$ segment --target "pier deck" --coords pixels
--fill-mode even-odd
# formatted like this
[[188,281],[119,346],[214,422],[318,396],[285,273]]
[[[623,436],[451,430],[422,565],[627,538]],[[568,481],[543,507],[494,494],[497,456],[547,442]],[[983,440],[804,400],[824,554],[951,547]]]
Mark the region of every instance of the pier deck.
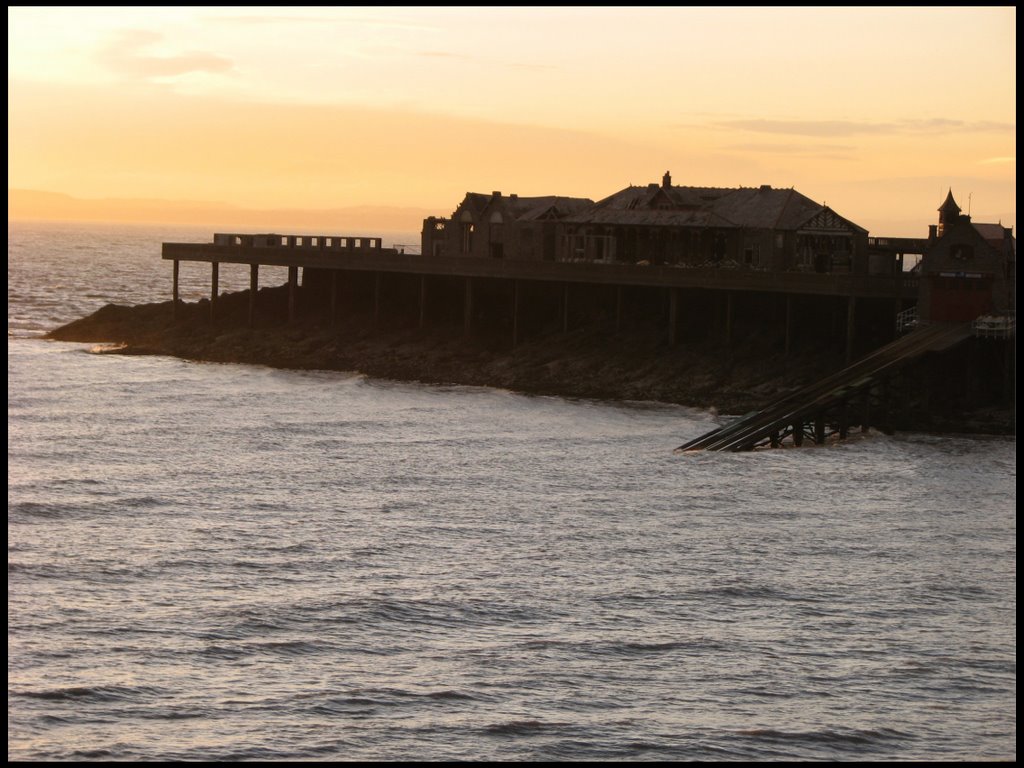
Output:
[[277,266],[346,271],[368,271],[422,275],[469,277],[632,286],[695,288],[719,290],[914,300],[917,295],[917,279],[908,275],[880,276],[802,272],[777,272],[740,268],[662,266],[584,262],[558,262],[430,256],[400,253],[394,249],[371,249],[349,252],[314,246],[276,246],[163,243],[162,259],[176,261]]

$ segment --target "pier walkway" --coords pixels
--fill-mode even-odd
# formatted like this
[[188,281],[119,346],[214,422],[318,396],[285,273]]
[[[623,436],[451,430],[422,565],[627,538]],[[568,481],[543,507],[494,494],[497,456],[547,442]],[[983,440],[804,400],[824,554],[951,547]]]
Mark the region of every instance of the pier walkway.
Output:
[[318,269],[332,271],[358,271],[440,276],[675,288],[699,288],[719,290],[865,298],[917,300],[917,276],[901,273],[881,275],[823,274],[808,272],[774,272],[765,270],[667,266],[588,262],[564,262],[431,256],[401,253],[396,248],[382,248],[381,238],[216,234],[214,244],[180,243],[162,243],[162,259],[176,262],[228,263]]
[[[866,431],[871,419],[871,409],[881,401],[884,405],[884,390],[888,376],[925,353],[945,351],[972,336],[972,323],[955,323],[924,326],[878,349],[849,366],[822,380],[788,395],[762,410],[750,413],[724,426],[711,431],[678,447],[676,453],[704,450],[713,451],[746,451],[765,445],[779,448],[787,437],[795,445],[802,445],[805,437],[817,444],[822,444],[830,434],[837,434],[844,439],[851,423],[858,423]],[[853,409],[860,405],[859,416]]]

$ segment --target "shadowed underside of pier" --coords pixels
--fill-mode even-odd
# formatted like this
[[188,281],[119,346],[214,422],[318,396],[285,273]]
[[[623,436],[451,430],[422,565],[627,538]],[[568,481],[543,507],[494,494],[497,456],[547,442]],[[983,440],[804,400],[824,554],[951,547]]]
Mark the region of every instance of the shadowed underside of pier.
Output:
[[744,451],[767,445],[778,448],[787,437],[795,445],[801,445],[805,437],[818,444],[823,443],[830,433],[845,439],[850,424],[858,424],[866,430],[871,419],[872,408],[884,407],[887,399],[884,391],[891,375],[926,353],[944,351],[968,339],[972,332],[970,323],[927,325],[884,346],[825,379],[792,393],[761,410],[746,415],[680,446],[675,452],[706,450],[717,451]]

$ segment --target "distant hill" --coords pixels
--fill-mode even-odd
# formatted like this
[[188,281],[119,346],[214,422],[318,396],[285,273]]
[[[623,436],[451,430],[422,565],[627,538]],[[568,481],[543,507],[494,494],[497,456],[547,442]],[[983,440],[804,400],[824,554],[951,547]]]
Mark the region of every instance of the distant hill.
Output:
[[258,209],[244,208],[218,202],[119,198],[84,199],[61,193],[35,190],[8,189],[8,221],[74,221],[189,225],[262,230],[291,228],[327,234],[372,234],[379,230],[418,232],[425,217],[439,214],[436,210],[406,207],[378,206],[354,206],[324,209]]

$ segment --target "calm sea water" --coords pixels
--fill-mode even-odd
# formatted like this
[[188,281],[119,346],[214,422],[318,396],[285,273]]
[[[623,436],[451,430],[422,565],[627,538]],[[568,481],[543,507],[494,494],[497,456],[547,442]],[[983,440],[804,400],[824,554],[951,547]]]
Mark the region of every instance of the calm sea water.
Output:
[[[738,454],[672,454],[672,448],[715,425],[708,412],[663,404],[574,401],[479,388],[409,385],[342,374],[99,354],[93,345],[46,342],[41,333],[111,302],[126,304],[168,299],[171,267],[159,259],[161,240],[210,241],[212,232],[175,228],[9,225],[8,270],[8,759],[31,760],[1012,760],[1016,757],[1015,439],[872,434],[834,445]],[[182,269],[184,298],[206,295],[208,270]],[[247,287],[248,269],[220,271],[223,289]]]

